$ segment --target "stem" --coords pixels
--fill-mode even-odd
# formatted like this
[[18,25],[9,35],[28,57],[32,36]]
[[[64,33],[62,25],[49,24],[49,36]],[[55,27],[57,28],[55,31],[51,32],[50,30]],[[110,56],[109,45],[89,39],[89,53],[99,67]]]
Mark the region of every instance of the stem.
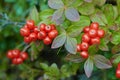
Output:
[[30,44],[26,46],[25,47],[22,51],[23,52],[24,52],[32,45]]
[[107,76],[106,78],[107,74],[106,76],[106,70],[102,70],[103,74],[103,80],[107,80]]
[[57,53],[58,55],[59,53],[62,48],[63,47],[60,47]]
[[26,44],[23,42],[16,47],[18,49],[24,45]]

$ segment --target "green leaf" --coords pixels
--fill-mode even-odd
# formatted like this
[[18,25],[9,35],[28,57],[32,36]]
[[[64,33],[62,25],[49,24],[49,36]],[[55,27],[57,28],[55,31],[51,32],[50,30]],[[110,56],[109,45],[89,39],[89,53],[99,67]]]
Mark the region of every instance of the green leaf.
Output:
[[57,48],[58,48],[64,45],[64,44],[66,40],[66,33],[61,33],[63,34],[58,35],[53,41],[51,48],[54,48],[52,49]]
[[72,37],[67,36],[67,39],[65,43],[65,47],[67,51],[71,54],[76,54],[76,53],[77,49],[76,51],[77,47],[77,40],[74,38],[70,38]]
[[98,50],[97,45],[93,45],[89,47],[88,52],[91,54],[95,54]]
[[80,20],[80,16],[78,12],[75,8],[71,7],[68,7],[65,11],[65,15],[68,20],[73,21],[79,21]]
[[116,6],[113,6],[114,16],[114,18],[115,20],[118,16],[118,10]]
[[105,4],[106,0],[93,0],[93,3],[99,6],[101,6]]
[[64,9],[59,9],[55,11],[52,17],[53,22],[54,21],[57,20],[62,17]]
[[101,39],[100,43],[99,48],[100,49],[103,51],[109,51],[109,49],[105,40],[103,39],[105,38]]
[[88,78],[91,76],[93,69],[94,65],[93,64],[93,60],[90,58],[89,57],[85,63],[84,62],[84,67],[85,73]]
[[95,9],[93,4],[89,3],[83,3],[82,5],[78,7],[79,12],[84,15],[90,15],[94,13]]
[[120,14],[120,0],[116,0],[117,4],[117,6],[119,14]]
[[30,19],[31,19],[35,21],[37,23],[39,20],[39,14],[35,6],[34,6],[32,10],[30,12],[30,17],[29,15]]
[[112,37],[111,42],[116,45],[118,45],[120,42],[120,33],[118,32],[114,32],[112,35]]
[[89,3],[93,1],[91,0],[84,0],[84,1]]
[[74,54],[69,54],[65,57],[65,61],[66,60],[77,63],[83,62],[84,60],[79,54],[73,55]]
[[112,49],[112,53],[115,54],[120,51],[120,44],[113,46]]
[[113,61],[114,64],[118,64],[120,61],[120,53],[118,54],[116,54],[112,57]]
[[56,9],[60,9],[60,8],[64,7],[64,5],[62,1],[63,0],[48,0],[48,4],[50,8]]
[[47,71],[49,67],[48,66],[48,65],[44,63],[40,63],[40,67],[46,71]]
[[112,65],[110,61],[108,59],[101,55],[95,55],[94,58],[94,62],[97,68],[102,69],[107,69],[112,67]]
[[91,15],[90,18],[92,21],[93,22],[97,22],[101,25],[104,26],[109,23],[107,21],[107,20],[104,14],[99,10],[97,10],[96,13]]

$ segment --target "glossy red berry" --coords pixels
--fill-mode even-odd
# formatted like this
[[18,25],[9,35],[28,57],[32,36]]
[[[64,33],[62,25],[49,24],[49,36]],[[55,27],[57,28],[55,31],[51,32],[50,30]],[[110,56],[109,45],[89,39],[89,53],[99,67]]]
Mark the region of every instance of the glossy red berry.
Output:
[[25,60],[28,58],[28,54],[25,52],[21,52],[21,57],[24,61]]
[[32,30],[34,29],[34,20],[27,20],[26,23],[29,29]]
[[47,35],[45,31],[40,31],[37,36],[39,40],[40,39],[41,40],[45,38]]
[[57,30],[53,30],[48,33],[48,37],[52,39],[56,37],[58,35],[58,31]]
[[17,62],[17,58],[13,58],[12,60],[12,64],[13,64],[17,65],[18,63]]
[[54,24],[50,24],[51,28],[51,30],[55,30],[56,28]]
[[98,30],[99,28],[99,24],[97,22],[93,22],[92,24],[91,22],[90,28],[93,29]]
[[88,33],[88,35],[92,38],[96,37],[97,35],[97,30],[93,29],[90,29]]
[[82,42],[80,45],[81,50],[86,51],[88,50],[89,46],[90,45],[86,42]]
[[35,27],[34,29],[34,33],[38,34],[37,33],[39,32],[38,27]]
[[45,27],[45,32],[50,32],[52,29],[52,27],[48,25],[46,26]]
[[120,69],[120,63],[118,63],[117,68],[118,69]]
[[24,27],[20,29],[20,34],[23,36],[29,36],[30,32],[31,31],[27,28],[24,28]]
[[90,40],[90,38],[88,34],[86,33],[82,35],[82,41],[85,42],[89,42]]
[[44,44],[48,45],[52,43],[51,37],[50,39],[48,36],[43,39]]
[[120,69],[117,69],[116,72],[116,77],[119,78],[120,78]]
[[24,37],[24,42],[26,43],[30,43],[31,42],[31,38],[28,36],[29,37]]
[[16,49],[12,50],[12,53],[14,58],[18,58],[20,55],[20,50]]
[[80,52],[81,51],[80,44],[77,44],[77,52]]
[[100,38],[104,37],[105,33],[105,31],[101,29],[100,28],[97,32],[99,38],[100,36]]
[[37,39],[37,34],[33,32],[33,34],[32,32],[29,36],[32,41],[36,41]]
[[96,38],[91,38],[90,44],[100,44],[100,38],[98,37],[94,37]]
[[28,30],[28,26],[25,24],[23,27],[23,28],[27,28]]
[[86,51],[82,51],[81,53],[80,51],[80,56],[83,58],[87,59],[89,56],[88,52]]
[[40,31],[44,31],[45,29],[46,24],[42,23],[40,25]]
[[85,26],[87,27],[84,27],[83,31],[85,32],[83,33],[88,33],[90,29],[89,26]]
[[10,59],[14,58],[12,51],[13,50],[9,50],[7,53],[7,57]]

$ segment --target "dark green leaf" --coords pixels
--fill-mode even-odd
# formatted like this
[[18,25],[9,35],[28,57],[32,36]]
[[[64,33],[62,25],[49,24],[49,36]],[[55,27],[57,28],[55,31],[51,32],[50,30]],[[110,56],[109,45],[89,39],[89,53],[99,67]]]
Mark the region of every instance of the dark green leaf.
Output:
[[55,49],[53,48],[58,48],[64,45],[64,44],[66,40],[66,33],[63,33],[61,34],[54,39],[51,47],[51,48]]
[[93,45],[89,47],[88,52],[91,54],[95,54],[98,50],[98,45]]
[[79,7],[78,9],[81,14],[86,15],[92,15],[90,14],[94,13],[95,9],[93,4],[89,3],[84,3],[80,6]]
[[63,7],[64,7],[64,5],[62,1],[63,0],[48,0],[48,3],[49,7],[53,8],[54,9],[59,9]]
[[84,60],[80,55],[76,54],[77,55],[69,54],[65,57],[66,60],[77,63],[83,62]]
[[108,59],[101,55],[95,55],[94,58],[94,62],[97,68],[102,69],[107,69],[112,67],[112,65],[110,61]]
[[115,54],[120,51],[120,44],[113,46],[112,49],[112,53]]
[[88,78],[91,76],[93,69],[94,65],[93,64],[93,60],[90,58],[88,58],[84,65],[84,67],[85,73]]
[[67,36],[67,39],[65,43],[65,47],[67,51],[71,54],[76,54],[76,53],[77,49],[76,51],[77,47],[77,40],[74,38],[70,38],[72,37]]
[[78,12],[75,8],[71,7],[68,7],[65,11],[65,15],[68,20],[73,21],[79,21],[80,20],[80,16]]

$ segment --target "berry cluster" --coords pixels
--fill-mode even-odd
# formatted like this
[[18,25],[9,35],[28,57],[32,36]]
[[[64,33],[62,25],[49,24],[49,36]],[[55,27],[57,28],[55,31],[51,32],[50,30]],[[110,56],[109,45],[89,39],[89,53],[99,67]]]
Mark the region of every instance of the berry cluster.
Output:
[[28,54],[25,52],[20,52],[20,50],[16,49],[12,50],[9,50],[7,53],[7,57],[12,60],[12,63],[16,65],[23,63],[23,61],[27,59],[28,58]]
[[120,63],[118,63],[116,71],[116,77],[119,78],[120,78]]
[[43,40],[44,44],[48,45],[51,44],[53,39],[58,35],[58,30],[57,32],[56,28],[54,24],[47,25],[43,23],[39,26],[40,29],[37,28],[39,27],[35,26],[35,24],[33,20],[27,20],[25,26],[20,29],[20,33],[24,38],[24,42],[29,43],[33,41],[39,40]]
[[43,40],[44,44],[48,45],[51,44],[53,39],[58,35],[58,30],[57,32],[56,28],[54,24],[47,25],[43,23],[40,25],[40,30],[38,34],[38,38],[39,40]]
[[82,36],[82,42],[79,44],[77,44],[77,52],[80,52],[81,57],[86,58],[88,58],[89,54],[88,53],[88,49],[90,45],[96,44],[100,44],[100,38],[103,38],[105,34],[105,31],[101,29],[99,29],[99,24],[97,22],[93,22],[93,24],[92,22],[90,26],[86,26],[83,30],[84,34]]

